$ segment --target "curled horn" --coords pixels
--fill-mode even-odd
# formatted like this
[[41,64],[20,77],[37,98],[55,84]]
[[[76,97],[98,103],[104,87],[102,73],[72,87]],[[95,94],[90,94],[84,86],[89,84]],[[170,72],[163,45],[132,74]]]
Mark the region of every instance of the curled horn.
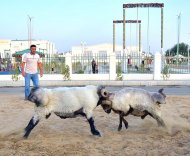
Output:
[[102,88],[100,92],[101,96],[106,97],[104,98],[108,97],[109,93],[105,88]]

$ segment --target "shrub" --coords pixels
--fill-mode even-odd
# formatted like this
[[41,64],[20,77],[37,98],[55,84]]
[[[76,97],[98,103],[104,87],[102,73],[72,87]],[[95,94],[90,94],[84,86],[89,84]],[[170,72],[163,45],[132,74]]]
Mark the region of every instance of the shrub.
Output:
[[170,72],[169,65],[166,64],[162,70],[161,72],[162,74],[162,78],[165,80],[169,79],[170,75]]
[[62,71],[63,76],[64,80],[70,80],[70,69],[68,65],[64,65]]

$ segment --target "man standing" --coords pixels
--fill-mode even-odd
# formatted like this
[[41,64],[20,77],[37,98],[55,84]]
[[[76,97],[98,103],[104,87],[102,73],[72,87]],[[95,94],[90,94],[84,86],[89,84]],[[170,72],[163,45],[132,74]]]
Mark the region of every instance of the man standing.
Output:
[[95,74],[96,63],[94,59],[94,57],[91,63],[92,67],[92,73]]
[[39,55],[37,54],[36,53],[36,45],[31,45],[30,48],[30,53],[27,53],[23,55],[22,60],[22,75],[25,79],[25,100],[27,100],[30,93],[30,79],[32,80],[34,87],[38,87],[39,85],[38,70],[38,66],[40,70],[40,74],[41,78],[43,75],[43,71],[42,62]]

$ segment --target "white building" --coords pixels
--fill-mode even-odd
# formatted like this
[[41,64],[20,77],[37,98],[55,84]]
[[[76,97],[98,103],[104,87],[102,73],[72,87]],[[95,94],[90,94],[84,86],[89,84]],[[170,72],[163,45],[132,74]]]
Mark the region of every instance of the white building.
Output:
[[[114,45],[110,44],[105,43],[105,44],[89,45],[81,44],[81,46],[76,46],[72,47],[72,49],[71,54],[74,55],[81,54],[92,55],[96,54],[103,55],[108,55],[113,52],[113,46]],[[134,55],[139,53],[137,53],[138,49],[137,46],[130,46],[132,47],[127,47],[125,51],[127,55]],[[123,50],[122,47],[122,45],[117,45],[115,46],[116,52],[115,50],[116,55],[121,54]],[[142,54],[142,51],[138,52],[141,54]]]
[[[27,49],[29,49],[29,44],[28,40],[0,40],[0,54],[1,58],[8,57],[12,57],[12,54],[16,53],[15,52]],[[37,47],[37,51],[44,52],[44,53],[49,55],[51,56],[53,54],[57,53],[57,50],[55,48],[55,44],[51,42],[44,40],[34,40],[30,43],[33,44],[35,44]]]

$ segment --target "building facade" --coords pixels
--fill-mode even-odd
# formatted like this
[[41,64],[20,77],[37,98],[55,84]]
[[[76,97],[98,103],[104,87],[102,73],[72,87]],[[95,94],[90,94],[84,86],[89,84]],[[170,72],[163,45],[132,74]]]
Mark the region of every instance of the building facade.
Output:
[[[72,47],[72,49],[71,54],[74,55],[82,55],[80,54],[89,55],[108,55],[113,52],[113,45],[111,44],[105,44],[89,45],[81,44],[80,46],[76,46]],[[142,49],[140,52],[136,52],[138,51],[138,47],[136,46],[130,46],[132,47],[127,47],[125,51],[125,54],[130,55],[137,55],[142,54]],[[121,55],[123,52],[122,45],[116,45],[115,48],[116,49],[115,52],[116,55]]]
[[[0,40],[0,57],[3,58],[11,58],[14,53],[18,51],[23,51],[21,50],[29,49],[29,44],[28,40]],[[44,40],[34,40],[30,43],[32,44],[35,44],[37,47],[37,51],[38,51],[42,52],[49,56],[51,56],[56,53],[57,53],[57,50],[55,48],[55,44],[51,42]]]

